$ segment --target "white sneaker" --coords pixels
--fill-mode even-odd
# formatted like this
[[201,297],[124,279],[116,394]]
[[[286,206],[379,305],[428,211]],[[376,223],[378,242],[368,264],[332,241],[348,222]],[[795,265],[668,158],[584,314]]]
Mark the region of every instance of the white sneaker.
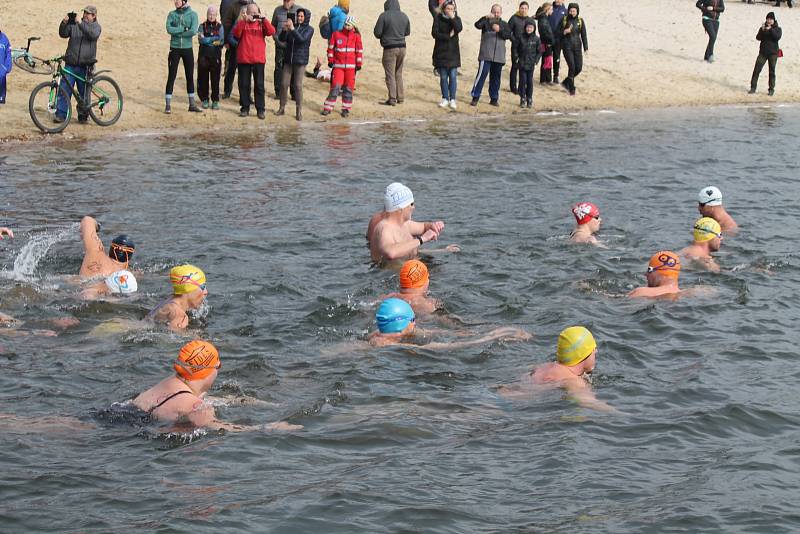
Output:
[[455,99],[449,101],[449,105],[450,109],[455,110],[456,110],[457,106],[456,101]]
[[449,102],[447,99],[442,99],[442,100],[439,105],[439,107],[444,108],[448,106]]

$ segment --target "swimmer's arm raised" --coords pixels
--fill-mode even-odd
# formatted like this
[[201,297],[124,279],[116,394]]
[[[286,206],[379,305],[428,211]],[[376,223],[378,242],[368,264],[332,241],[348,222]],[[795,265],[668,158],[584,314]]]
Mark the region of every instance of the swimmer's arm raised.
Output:
[[80,227],[80,232],[84,247],[86,253],[97,251],[102,253],[104,248],[102,242],[97,234],[97,222],[92,216],[86,216],[81,220]]

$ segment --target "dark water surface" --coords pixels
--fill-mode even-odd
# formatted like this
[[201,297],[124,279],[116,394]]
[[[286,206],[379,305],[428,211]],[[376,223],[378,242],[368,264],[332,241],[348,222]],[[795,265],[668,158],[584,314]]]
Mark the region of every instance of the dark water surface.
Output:
[[[42,318],[73,316],[81,323],[57,337],[0,338],[0,473],[0,531],[127,532],[658,532],[797,532],[800,524],[796,503],[800,458],[800,397],[797,387],[800,210],[797,155],[800,109],[724,108],[427,123],[306,125],[247,135],[118,138],[102,142],[0,147],[0,225],[14,227],[18,238],[0,243],[0,309],[43,329]],[[257,406],[219,406],[219,418],[250,425],[286,418],[306,429],[292,434],[253,433],[167,437],[95,420],[96,411],[132,396],[165,376],[184,337],[150,329],[101,336],[96,327],[114,318],[138,319],[169,293],[167,269],[189,260],[208,273],[209,307],[194,327],[219,347],[224,365],[212,395],[248,395],[265,402]],[[463,253],[429,257],[432,293],[475,331],[513,324],[536,334],[529,342],[489,344],[451,352],[357,347],[371,326],[375,299],[397,286],[396,273],[369,266],[363,235],[369,215],[381,208],[383,188],[392,181],[403,181],[415,191],[417,220],[445,219],[442,243],[460,243]],[[643,281],[647,258],[661,248],[679,249],[689,243],[699,188],[715,183],[743,231],[723,244],[720,275],[684,271],[682,286],[710,285],[711,293],[674,302],[631,302],[621,296]],[[557,333],[573,323],[589,326],[600,343],[595,393],[624,413],[611,415],[580,408],[556,392],[518,401],[499,398],[492,386],[513,381],[533,366],[552,359]],[[98,216],[104,240],[124,231],[136,239],[140,294],[120,304],[81,302],[63,274],[77,272],[82,257],[76,223],[84,213]],[[608,250],[567,245],[571,203],[587,198],[601,207]],[[85,423],[77,429],[54,426],[52,415]]]

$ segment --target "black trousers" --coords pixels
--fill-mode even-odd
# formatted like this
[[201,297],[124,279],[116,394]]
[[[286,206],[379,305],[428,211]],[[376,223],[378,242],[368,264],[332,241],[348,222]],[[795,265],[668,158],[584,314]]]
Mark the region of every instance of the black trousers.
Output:
[[573,48],[568,47],[563,49],[564,57],[568,66],[568,76],[566,80],[567,87],[571,90],[575,90],[575,78],[579,75],[582,70],[583,56],[583,52],[582,48],[573,49]]
[[719,29],[719,20],[712,20],[704,18],[702,22],[705,30],[709,38],[707,46],[704,57],[705,60],[707,60],[713,55],[714,51],[714,45],[717,38],[718,33]]
[[560,62],[561,57],[562,53],[562,48],[560,43],[554,44],[552,49],[553,53],[553,67],[552,71],[553,81],[559,78]]
[[205,56],[198,57],[198,95],[201,101],[209,100],[209,92],[212,101],[218,102],[220,94],[219,86],[221,71],[221,58]]
[[237,71],[237,60],[236,62],[237,47],[229,46],[225,54],[226,67],[224,79],[224,94],[229,96],[232,92],[233,84]]
[[251,103],[250,93],[251,89],[251,78],[253,79],[254,85],[254,90],[255,106],[257,111],[263,113],[265,110],[265,89],[264,84],[265,64],[258,63],[256,64],[238,64],[238,83],[240,107],[242,111],[249,111]]
[[512,46],[511,55],[510,82],[510,89],[512,93],[518,93],[518,79],[519,67],[518,56],[515,47]]
[[165,94],[172,95],[175,81],[177,74],[179,62],[182,61],[183,63],[186,81],[187,93],[192,96],[195,92],[194,75],[194,56],[192,47],[185,49],[170,49],[168,60],[168,78],[165,91]]
[[776,66],[778,58],[777,54],[767,56],[759,54],[756,61],[751,79],[751,89],[755,90],[757,86],[759,76],[763,68],[764,64],[768,62],[769,67],[769,90],[774,90],[776,79]]
[[524,100],[531,103],[533,99],[533,69],[527,70],[520,68],[519,71],[519,83],[518,90],[521,101]]

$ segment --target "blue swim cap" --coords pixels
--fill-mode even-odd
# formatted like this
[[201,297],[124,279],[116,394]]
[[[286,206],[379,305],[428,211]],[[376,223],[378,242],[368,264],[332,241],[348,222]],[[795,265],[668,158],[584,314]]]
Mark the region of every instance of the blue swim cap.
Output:
[[407,302],[398,298],[390,298],[383,301],[376,312],[376,322],[381,333],[398,333],[405,329],[415,318],[413,310]]

